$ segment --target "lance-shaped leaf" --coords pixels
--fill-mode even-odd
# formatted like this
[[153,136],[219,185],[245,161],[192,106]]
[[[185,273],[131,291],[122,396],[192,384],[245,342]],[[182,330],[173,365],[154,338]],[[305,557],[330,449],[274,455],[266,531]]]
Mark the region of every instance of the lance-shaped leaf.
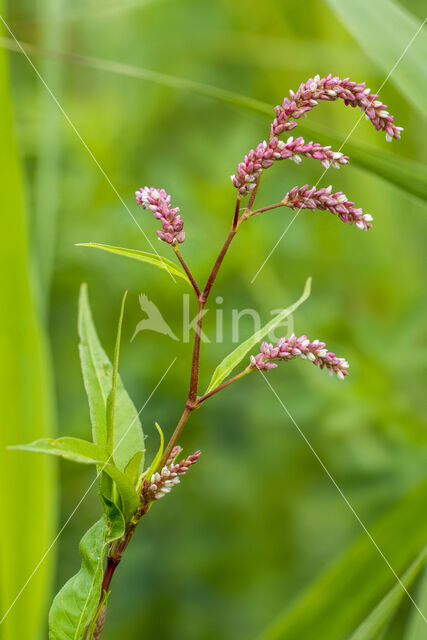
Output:
[[114,450],[114,423],[117,388],[118,368],[121,336],[124,310],[127,294],[127,290],[123,297],[122,302],[118,326],[114,355],[111,388],[107,401],[107,449],[113,456]]
[[63,438],[53,439],[49,438],[41,439],[25,445],[18,445],[10,448],[16,449],[49,454],[61,457],[77,463],[90,464],[97,465],[99,469],[98,474],[103,471],[109,475],[115,483],[119,492],[122,502],[124,515],[128,521],[134,515],[138,508],[139,500],[133,484],[125,473],[119,470],[113,463],[111,455],[106,449],[88,441],[70,437],[61,437]]
[[176,276],[183,279],[191,285],[186,273],[170,260],[158,255],[134,249],[130,249],[103,244],[97,243],[79,243],[75,246],[90,247],[95,248],[121,256],[150,264],[162,270],[169,272],[172,276]]
[[307,278],[303,293],[299,299],[294,304],[283,310],[278,314],[263,327],[242,343],[234,350],[219,364],[215,370],[208,387],[204,393],[208,393],[222,382],[242,360],[250,350],[264,338],[268,334],[272,331],[292,313],[309,297],[311,289],[311,278]]
[[[427,547],[425,547],[404,574],[401,579],[401,583],[397,582],[382,600],[349,638],[349,640],[376,640],[378,636],[385,628],[387,624],[397,610],[402,600],[405,596],[405,588],[407,591],[421,570],[425,563],[427,558]],[[417,613],[422,621],[422,615],[417,611]]]
[[[104,351],[99,340],[93,321],[88,299],[87,287],[82,284],[79,306],[79,329],[80,343],[79,347],[84,383],[89,403],[93,437],[94,443],[103,447],[107,447],[107,402],[112,388],[113,366]],[[144,441],[141,423],[136,409],[125,389],[118,374],[114,416],[114,439],[113,444],[114,462],[122,472],[136,452],[144,449]]]
[[86,630],[96,613],[101,594],[101,590],[103,575],[103,562],[108,546],[123,535],[125,527],[123,519],[117,508],[111,503],[106,503],[108,508],[102,518],[95,523],[82,538],[79,549],[82,559],[81,569],[62,588],[53,601],[49,616],[49,640],[81,640],[84,636]]

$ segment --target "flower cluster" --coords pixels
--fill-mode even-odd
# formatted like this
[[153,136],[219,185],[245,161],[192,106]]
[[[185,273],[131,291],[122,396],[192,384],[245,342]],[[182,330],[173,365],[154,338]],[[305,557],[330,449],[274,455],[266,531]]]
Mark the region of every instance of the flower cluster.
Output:
[[303,155],[309,157],[320,160],[323,166],[327,168],[331,165],[335,168],[339,168],[343,164],[347,164],[349,161],[348,157],[341,153],[332,151],[330,146],[323,146],[318,143],[310,142],[306,143],[303,137],[294,138],[290,136],[286,142],[280,140],[274,136],[268,144],[265,140],[257,146],[255,150],[252,149],[238,166],[237,174],[231,176],[232,183],[238,190],[240,198],[247,195],[255,186],[258,179],[263,169],[267,168],[273,165],[274,161],[285,159],[290,159],[297,163],[300,163]]
[[155,218],[160,220],[163,228],[162,230],[156,230],[160,240],[173,245],[184,242],[185,238],[185,233],[183,230],[184,223],[179,214],[179,208],[170,208],[170,202],[171,198],[164,189],[158,189],[151,187],[144,187],[135,192],[137,204],[141,204],[144,209],[150,209],[153,213]]
[[276,346],[265,341],[260,345],[260,353],[250,358],[250,367],[260,370],[268,370],[277,367],[276,361],[285,361],[297,358],[307,359],[317,365],[322,369],[325,367],[329,370],[330,374],[336,373],[338,378],[342,380],[348,373],[349,363],[343,358],[339,358],[333,353],[327,351],[325,343],[318,340],[311,342],[305,334],[297,338],[295,334],[291,334],[290,338],[281,337]]
[[332,186],[316,190],[316,187],[309,188],[307,184],[300,188],[296,186],[286,194],[281,204],[294,209],[328,210],[339,217],[342,221],[350,225],[354,224],[358,228],[362,230],[367,230],[372,227],[372,223],[373,217],[369,214],[363,214],[362,208],[354,208],[354,202],[347,200],[347,196],[340,191],[332,193]]
[[271,126],[271,136],[277,136],[284,131],[292,129],[298,125],[294,120],[305,114],[318,104],[318,100],[331,101],[342,99],[346,105],[360,108],[365,114],[366,118],[372,122],[376,130],[385,130],[387,142],[395,138],[400,138],[400,132],[404,129],[393,124],[394,117],[387,112],[387,105],[382,103],[377,94],[371,93],[365,82],[357,83],[352,81],[348,78],[342,79],[329,73],[324,79],[317,75],[301,84],[296,92],[290,91],[290,98],[285,97],[282,104],[275,108],[275,118]]
[[[180,476],[182,476],[187,472],[189,468],[197,462],[201,453],[199,450],[178,463],[174,464],[173,462],[164,466],[161,471],[153,474],[150,479],[144,482],[141,495],[142,501],[146,503],[153,500],[157,500],[169,493],[174,486],[180,482]],[[175,456],[179,451],[177,446]],[[171,460],[171,456],[168,461]]]

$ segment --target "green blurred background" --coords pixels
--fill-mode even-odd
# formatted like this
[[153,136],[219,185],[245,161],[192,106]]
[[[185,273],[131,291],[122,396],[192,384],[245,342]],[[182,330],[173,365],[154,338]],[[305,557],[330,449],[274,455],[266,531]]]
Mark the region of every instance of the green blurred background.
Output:
[[[145,185],[163,186],[181,209],[187,236],[182,252],[198,279],[205,279],[230,224],[236,194],[228,178],[246,151],[268,135],[268,117],[194,92],[81,64],[47,51],[69,52],[148,69],[226,89],[274,105],[311,75],[332,73],[379,87],[387,73],[387,54],[396,60],[402,52],[398,34],[390,40],[385,17],[376,27],[360,2],[358,27],[351,18],[356,2],[342,2],[339,15],[334,1],[187,0],[91,1],[13,0],[2,11],[16,38],[31,45],[30,57],[125,202],[154,243],[156,222],[134,204],[134,190]],[[281,209],[244,225],[227,258],[214,292],[225,300],[218,306],[213,295],[205,326],[212,343],[203,346],[201,381],[206,386],[214,367],[231,350],[231,309],[255,308],[267,322],[271,310],[286,306],[298,297],[308,276],[313,275],[312,296],[295,314],[295,332],[326,340],[329,347],[350,360],[351,376],[342,383],[299,361],[268,374],[270,382],[398,573],[402,572],[427,540],[426,485],[427,444],[425,391],[427,355],[425,254],[426,206],[421,199],[355,164],[338,172],[329,171],[320,184],[340,189],[374,216],[374,230],[364,234],[325,213],[302,212],[252,285],[250,281],[293,215]],[[393,575],[265,382],[254,375],[214,398],[192,417],[181,441],[186,451],[203,450],[202,459],[172,496],[158,503],[139,529],[114,580],[104,640],[154,637],[173,640],[264,639],[338,640],[348,635],[396,581]],[[176,362],[142,413],[148,453],[157,447],[156,420],[169,435],[183,407],[191,358],[189,345],[152,332],[142,332],[130,343],[136,325],[143,317],[137,298],[142,292],[155,302],[177,335],[182,334],[182,298],[186,286],[147,266],[74,246],[77,242],[96,241],[150,251],[149,245],[23,55],[11,50],[10,34],[3,30],[2,65],[9,64],[9,93],[3,73],[2,119],[10,125],[9,100],[12,106],[15,143],[9,133],[2,150],[3,266],[0,277],[5,296],[2,341],[12,338],[4,370],[5,441],[10,444],[54,434],[89,437],[90,427],[77,350],[76,314],[79,283],[87,281],[98,333],[111,356],[122,291],[128,289],[120,372],[137,407],[141,407],[175,356]],[[93,470],[63,462],[56,467],[27,453],[8,452],[0,451],[3,502],[1,612],[7,609],[93,479]],[[0,629],[1,640],[46,638],[47,606],[53,594],[79,567],[78,541],[100,512],[95,489],[86,497]],[[420,163],[424,158],[426,84],[423,103],[391,77],[380,94],[405,134],[391,145],[363,120],[350,139]],[[318,163],[306,160],[300,166],[281,162],[263,180],[259,203],[273,203],[294,185],[315,184],[321,172]],[[309,117],[343,141],[361,113],[337,103],[320,105]],[[407,639],[412,611],[406,598],[382,638]],[[416,26],[423,18],[423,0],[406,0],[400,5]],[[224,344],[215,344],[215,312],[224,308]],[[250,320],[242,326],[241,339],[251,334]],[[399,77],[410,76],[403,59]],[[170,258],[166,244],[155,248]]]

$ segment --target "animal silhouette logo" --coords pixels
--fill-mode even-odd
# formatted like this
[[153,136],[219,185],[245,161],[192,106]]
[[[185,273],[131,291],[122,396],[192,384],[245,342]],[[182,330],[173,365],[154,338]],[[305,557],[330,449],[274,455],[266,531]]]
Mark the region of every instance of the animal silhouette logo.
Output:
[[144,294],[139,294],[139,302],[141,309],[147,316],[137,324],[135,331],[131,339],[131,343],[139,332],[149,330],[166,335],[176,341],[180,340],[174,333],[168,324],[164,319],[158,307]]

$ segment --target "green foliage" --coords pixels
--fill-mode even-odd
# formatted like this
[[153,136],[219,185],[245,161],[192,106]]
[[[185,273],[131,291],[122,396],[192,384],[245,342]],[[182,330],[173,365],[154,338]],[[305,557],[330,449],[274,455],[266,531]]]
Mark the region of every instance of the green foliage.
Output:
[[171,260],[155,254],[149,253],[134,249],[129,249],[96,243],[78,243],[77,246],[90,247],[99,249],[118,255],[130,258],[138,261],[147,263],[167,272],[173,277],[176,276],[185,280],[190,284],[191,284],[185,272],[174,264]]
[[[112,389],[113,367],[99,341],[93,321],[88,299],[87,288],[84,284],[80,291],[79,316],[80,356],[85,387],[88,398],[92,425],[93,441],[102,447],[106,447],[108,442],[107,421],[107,412],[108,398]],[[144,449],[142,426],[135,406],[127,393],[119,376],[117,376],[117,385],[114,418],[113,458],[116,465],[122,472],[136,452]]]
[[[403,190],[427,201],[426,165],[397,155],[384,150],[379,151],[374,147],[361,144],[353,139],[345,141],[345,151],[350,157],[352,163],[370,173],[377,175]],[[253,113],[262,115],[267,120],[272,120],[273,106],[265,102],[218,87],[144,69],[97,60],[95,64],[96,67],[113,73],[151,81],[157,84],[215,99],[220,102],[224,102]],[[303,121],[298,124],[298,135],[303,135],[315,141],[333,145],[338,149],[344,143],[344,138],[334,131],[316,123]],[[365,19],[368,12],[363,13],[364,19],[360,20],[360,14],[357,10],[357,2],[353,2],[352,9],[357,16],[358,34],[361,43],[365,44],[368,55],[372,53],[371,40],[366,40],[363,30],[370,21]],[[76,61],[83,65],[94,66],[90,58],[80,57]],[[375,11],[375,2],[368,6],[377,14],[375,22],[382,21],[381,13]],[[374,36],[379,55],[375,56],[375,61],[382,60],[380,53],[382,48]],[[342,8],[345,3],[331,0],[331,4],[336,8]],[[347,17],[348,12],[346,8],[343,13],[343,20]],[[394,63],[394,58],[386,70],[389,71]],[[102,246],[91,243],[85,246]],[[411,71],[418,70],[416,64]],[[389,38],[394,47],[395,41]],[[405,74],[397,74],[404,78]]]
[[260,342],[264,337],[278,326],[292,313],[309,297],[311,289],[311,278],[307,278],[303,293],[299,299],[292,305],[283,310],[259,330],[242,343],[234,350],[219,364],[215,370],[208,387],[205,393],[207,393],[220,384],[235,368],[252,348]]
[[164,449],[164,435],[160,426],[156,421],[155,425],[160,437],[160,443],[157,451],[152,461],[150,466],[144,474],[144,478],[145,477],[149,478],[156,470],[162,457]]
[[[56,439],[43,439],[35,441],[26,445],[19,445],[11,448],[16,449],[49,454],[59,456],[71,461],[79,463],[97,465],[101,471],[107,473],[115,483],[121,497],[123,512],[126,521],[130,520],[137,510],[139,502],[138,495],[133,484],[127,475],[118,469],[112,462],[112,457],[108,450],[90,442],[70,437],[64,437]],[[137,452],[139,456],[143,452]]]
[[407,100],[425,117],[427,106],[427,70],[424,62],[427,58],[427,35],[421,27],[421,23],[402,4],[392,0],[338,0],[325,0],[353,35],[376,66],[380,67],[383,72]]
[[[415,607],[412,607],[409,617],[407,626],[404,637],[404,640],[425,640],[426,624],[419,612]],[[427,616],[427,567],[424,566],[417,589],[414,593],[414,599],[418,607],[426,618]]]
[[[362,533],[359,540],[294,603],[283,614],[265,633],[260,636],[259,640],[295,640],[308,637],[312,630],[316,629],[316,640],[338,640],[358,624],[366,615],[380,594],[393,585],[391,592],[369,620],[369,628],[384,618],[400,600],[403,589],[398,585],[394,590],[396,580],[375,546],[366,534]],[[424,531],[427,524],[427,514],[424,507],[427,496],[427,484],[423,483],[420,487],[406,495],[398,504],[391,509],[370,529],[373,538],[396,572],[400,572],[413,558],[425,541]],[[424,550],[403,580],[411,580],[426,559]]]
[[122,302],[117,333],[114,356],[112,378],[111,385],[111,389],[107,399],[107,413],[106,417],[107,423],[107,449],[113,456],[114,452],[114,427],[115,409],[117,390],[118,369],[120,346],[123,318],[125,302],[127,295],[127,290],[123,297]]
[[[349,640],[376,640],[396,611],[403,598],[407,597],[404,589],[408,590],[418,575],[425,564],[427,556],[427,548],[424,548],[411,565],[405,572],[401,579],[401,583],[397,582],[383,599],[350,637]],[[420,612],[416,611],[421,620]]]
[[[53,394],[50,363],[45,330],[40,320],[34,286],[35,280],[31,262],[23,180],[14,133],[6,53],[0,49],[0,138],[2,142],[2,152],[0,160],[0,208],[2,212],[2,231],[0,239],[0,296],[2,310],[0,316],[0,358],[3,377],[0,386],[0,402],[2,409],[0,437],[0,511],[3,517],[0,532],[0,640],[15,640],[20,637],[35,640],[45,638],[44,623],[51,592],[55,551],[53,551],[39,564],[55,535],[56,515],[56,475],[53,460],[35,458],[29,459],[24,453],[7,451],[6,447],[17,441],[52,435],[54,429]],[[4,36],[4,26],[0,24],[0,35]],[[0,2],[0,12],[3,16],[4,3]]]
[[100,599],[103,574],[103,562],[108,546],[124,534],[124,522],[122,516],[115,506],[110,503],[106,502],[106,513],[87,532],[83,537],[80,544],[80,552],[82,559],[82,563],[80,571],[66,583],[55,597],[49,615],[49,640],[81,640],[88,626],[96,613]]

